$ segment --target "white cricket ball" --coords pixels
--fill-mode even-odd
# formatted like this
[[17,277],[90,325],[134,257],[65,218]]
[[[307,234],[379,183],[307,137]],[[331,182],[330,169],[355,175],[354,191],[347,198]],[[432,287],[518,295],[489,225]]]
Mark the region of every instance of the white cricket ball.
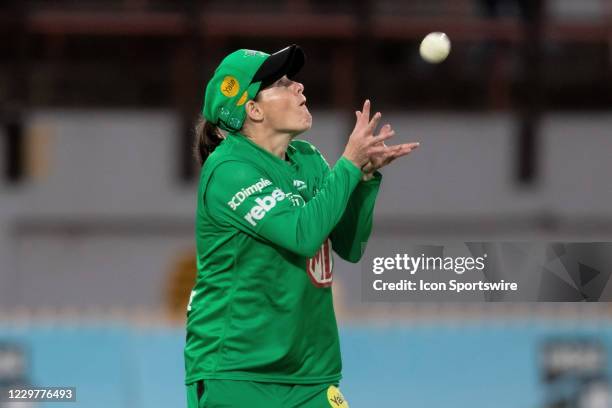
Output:
[[446,34],[441,32],[432,32],[423,39],[420,45],[420,56],[426,61],[433,64],[439,63],[445,60],[449,55],[451,48],[451,44],[450,40]]

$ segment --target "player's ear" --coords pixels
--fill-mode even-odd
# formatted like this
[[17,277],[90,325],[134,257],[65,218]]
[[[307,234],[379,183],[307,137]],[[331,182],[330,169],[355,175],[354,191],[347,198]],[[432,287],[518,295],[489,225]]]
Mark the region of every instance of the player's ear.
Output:
[[259,122],[263,120],[264,115],[261,104],[253,100],[249,100],[245,105],[246,114],[251,120],[255,122]]

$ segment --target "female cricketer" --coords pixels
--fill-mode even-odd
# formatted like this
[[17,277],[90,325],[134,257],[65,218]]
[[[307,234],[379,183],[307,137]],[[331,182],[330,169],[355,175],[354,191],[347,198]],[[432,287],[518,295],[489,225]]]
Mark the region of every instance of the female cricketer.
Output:
[[293,79],[305,62],[304,52],[297,46],[293,45],[271,55],[260,51],[238,50],[223,59],[206,88],[202,123],[198,128],[195,152],[202,166],[197,200],[196,233],[198,275],[188,306],[185,356],[188,408],[271,408],[346,408],[348,404],[337,387],[341,378],[341,357],[331,289],[333,274],[332,250],[346,261],[358,262],[371,231],[373,208],[382,176],[377,170],[417,147],[418,142],[387,147],[383,142],[395,134],[388,124],[375,134],[381,115],[377,113],[370,119],[370,102],[366,100],[361,111],[356,111],[356,123],[342,156],[331,169],[314,145],[294,138],[310,128],[312,119],[306,105],[303,85]]

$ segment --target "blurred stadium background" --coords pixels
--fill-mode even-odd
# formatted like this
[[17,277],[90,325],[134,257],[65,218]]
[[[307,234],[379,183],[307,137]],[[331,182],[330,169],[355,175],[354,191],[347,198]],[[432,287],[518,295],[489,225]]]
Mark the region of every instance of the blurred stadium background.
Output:
[[[422,141],[421,150],[386,170],[370,248],[376,251],[377,239],[460,241],[610,241],[612,234],[612,0],[350,0],[170,1],[158,0],[4,1],[0,6],[0,385],[77,386],[77,403],[64,406],[153,408],[184,406],[183,369],[184,311],[194,276],[193,221],[198,170],[191,159],[191,127],[201,105],[204,84],[223,55],[240,47],[273,51],[295,42],[304,48],[309,59],[301,77],[314,119],[313,130],[303,137],[317,144],[332,163],[338,158],[352,126],[353,112],[367,96],[395,127],[400,141]],[[352,407],[544,407],[611,408],[609,379],[612,347],[611,307],[607,303],[433,304],[362,303],[359,267],[337,261],[335,290],[345,366],[342,388]],[[438,67],[426,64],[418,56],[418,41],[430,31],[445,31],[454,43],[450,58]]]

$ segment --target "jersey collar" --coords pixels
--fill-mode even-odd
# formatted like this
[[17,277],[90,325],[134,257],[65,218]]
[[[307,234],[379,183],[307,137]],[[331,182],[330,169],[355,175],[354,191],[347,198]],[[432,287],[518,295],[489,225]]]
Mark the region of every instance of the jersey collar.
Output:
[[236,142],[242,145],[248,146],[248,147],[253,149],[274,161],[278,162],[279,164],[293,167],[297,167],[297,163],[295,159],[296,148],[289,144],[287,148],[286,154],[287,160],[282,159],[255,143],[246,136],[240,133],[236,132],[228,134],[228,138],[229,137]]

